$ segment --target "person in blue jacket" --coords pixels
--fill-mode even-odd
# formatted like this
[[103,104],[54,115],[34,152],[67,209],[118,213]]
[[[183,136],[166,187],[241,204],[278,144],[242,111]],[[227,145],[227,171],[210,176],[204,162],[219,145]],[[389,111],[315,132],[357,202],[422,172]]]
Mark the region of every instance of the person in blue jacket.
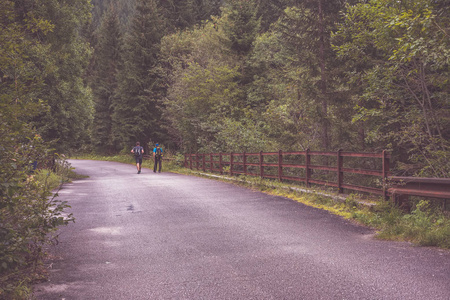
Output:
[[158,172],[161,173],[162,161],[163,153],[163,149],[159,146],[158,142],[155,146],[154,150],[153,148],[154,166],[154,170],[153,170],[156,174],[157,167],[159,163],[159,168]]

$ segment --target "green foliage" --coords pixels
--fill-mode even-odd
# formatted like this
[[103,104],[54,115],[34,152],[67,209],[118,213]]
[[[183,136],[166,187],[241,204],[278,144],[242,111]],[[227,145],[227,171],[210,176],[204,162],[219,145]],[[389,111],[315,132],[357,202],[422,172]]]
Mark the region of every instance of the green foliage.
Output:
[[196,151],[200,148],[213,149],[217,143],[216,134],[223,123],[223,117],[232,118],[240,118],[242,105],[240,101],[242,93],[235,79],[240,76],[236,63],[227,54],[226,38],[221,27],[221,20],[215,20],[215,23],[207,22],[201,27],[165,37],[162,43],[162,60],[168,68],[168,72],[165,76],[165,83],[170,84],[164,104],[166,108],[165,117],[170,123],[173,135],[183,139],[183,148],[190,151]]
[[91,0],[92,4],[92,22],[95,31],[101,24],[105,14],[107,14],[112,5],[116,8],[119,20],[122,25],[127,28],[129,27],[129,22],[132,18],[136,4],[136,0]]
[[450,248],[450,219],[439,210],[430,206],[430,202],[421,200],[410,214],[405,214],[396,208],[384,205],[384,208],[379,208],[379,211],[375,214],[377,227],[382,229],[378,236],[381,238],[391,239],[394,238],[408,240],[423,246],[436,246],[444,248]]
[[[50,182],[40,171],[37,179],[32,175],[36,165],[40,168],[52,165],[53,152],[33,127],[32,119],[50,110],[47,102],[40,99],[44,90],[49,91],[46,86],[48,77],[52,70],[42,57],[49,54],[50,48],[43,40],[49,37],[50,33],[56,30],[55,25],[44,17],[41,10],[49,7],[40,6],[33,11],[31,2],[27,1],[18,2],[2,1],[0,5],[0,42],[0,162],[0,299],[24,299],[30,296],[30,282],[39,276],[38,268],[44,255],[43,246],[54,238],[50,235],[59,225],[67,223],[71,217],[63,218],[62,211],[69,206],[65,203],[58,202],[51,192],[53,185],[48,184],[58,182],[52,174]],[[56,169],[62,175],[68,166],[60,159]]]
[[[69,207],[66,202],[57,201],[57,194],[51,194],[53,190],[66,180],[69,167],[64,160],[57,160],[57,174],[47,170],[38,170],[34,176],[29,175],[31,171],[30,160],[36,160],[40,161],[46,157],[39,155],[43,151],[41,142],[37,138],[28,144],[26,152],[20,151],[15,157],[14,164],[7,164],[8,159],[2,161],[2,171],[7,177],[2,176],[0,215],[0,221],[2,225],[0,229],[0,281],[0,297],[15,299],[24,299],[29,291],[28,287],[34,280],[40,276],[40,269],[45,253],[43,249],[44,245],[56,241],[56,236],[51,235],[59,226],[64,225],[73,220],[71,213],[67,215],[63,212]],[[6,169],[8,165],[13,169]]]
[[158,3],[164,17],[167,21],[168,31],[173,32],[177,30],[182,30],[198,24],[203,20],[208,20],[211,16],[219,14],[220,0],[159,0]]
[[160,95],[159,79],[160,75],[157,69],[157,57],[160,51],[160,41],[165,31],[164,21],[154,0],[150,1],[138,0],[136,10],[129,32],[126,37],[122,60],[123,66],[118,78],[118,89],[112,105],[113,111],[113,127],[114,139],[120,142],[119,148],[125,148],[139,140],[143,145],[150,141],[160,140],[164,135],[161,126],[161,114],[158,102]]
[[[52,28],[46,32],[36,31],[25,31],[25,38],[30,41],[34,40],[39,41],[39,47],[32,47],[33,51],[29,54],[30,59],[36,66],[39,73],[35,75],[43,82],[39,90],[35,89],[34,97],[44,99],[49,106],[48,110],[42,111],[33,120],[33,124],[45,140],[54,142],[55,149],[59,151],[72,147],[76,147],[88,140],[88,129],[91,119],[92,102],[90,89],[86,87],[82,77],[89,61],[90,47],[79,35],[79,29],[89,20],[90,0],[78,0],[67,2],[46,1],[35,6],[34,0],[15,2],[15,9],[20,13],[18,17],[19,22],[26,22],[30,16],[37,20],[45,20]],[[39,22],[40,25],[46,22]]]
[[401,2],[385,0],[375,0],[347,7],[344,20],[334,38],[335,48],[347,66],[347,74],[351,84],[358,87],[353,89],[356,111],[353,122],[367,128],[366,142],[374,147],[382,148],[391,147],[401,163],[398,167],[403,169],[404,174],[439,177],[448,177],[450,168],[447,158],[450,152],[449,137],[449,104],[448,100],[449,86],[449,64],[450,58],[448,33],[449,23],[449,14],[439,10],[438,2],[418,0]]
[[120,71],[122,54],[121,52],[123,47],[122,32],[120,27],[118,15],[114,6],[111,6],[103,18],[97,33],[97,43],[94,53],[94,60],[92,66],[92,76],[91,80],[95,104],[95,109],[92,130],[92,138],[96,151],[103,153],[114,153],[121,149],[118,146],[118,141],[114,139],[113,128],[113,100],[117,91],[118,85],[117,79]]
[[[349,148],[352,144],[348,136],[342,139],[342,131],[349,131],[350,116],[346,113],[347,105],[343,100],[346,91],[341,88],[339,80],[332,74],[334,66],[335,57],[327,38],[322,39],[318,38],[331,30],[332,22],[334,13],[329,12],[322,21],[313,4],[310,8],[302,6],[285,8],[284,14],[277,22],[273,23],[270,31],[259,36],[254,43],[254,49],[248,62],[251,68],[255,70],[254,80],[248,90],[248,102],[264,115],[264,119],[269,123],[266,129],[270,137],[277,141],[282,149],[321,149],[338,144],[341,148],[348,143]],[[323,52],[317,51],[323,48]]]
[[228,21],[223,23],[224,31],[231,44],[231,49],[240,55],[245,55],[251,50],[252,44],[259,30],[261,21],[257,17],[257,8],[254,1],[240,0],[232,0],[227,2],[224,8],[224,14]]

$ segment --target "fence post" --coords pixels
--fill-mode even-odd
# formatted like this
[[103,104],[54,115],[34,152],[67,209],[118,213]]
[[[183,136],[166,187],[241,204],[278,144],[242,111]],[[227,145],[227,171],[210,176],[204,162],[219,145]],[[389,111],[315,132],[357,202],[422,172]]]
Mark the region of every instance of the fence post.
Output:
[[189,156],[190,160],[189,158],[189,164],[191,171],[192,169],[192,153],[190,153]]
[[247,175],[247,171],[246,158],[246,153],[244,150],[243,155],[243,167],[245,177]]
[[385,200],[388,200],[389,199],[388,190],[387,192],[388,187],[387,186],[388,182],[387,181],[389,172],[390,164],[389,159],[387,156],[387,152],[388,151],[384,150],[382,152],[382,170],[383,176],[382,180],[383,186],[383,194],[385,198]]
[[278,179],[281,183],[282,181],[282,160],[283,162],[282,150],[279,150],[278,155]]
[[309,155],[310,150],[308,149],[306,149],[305,154],[305,165],[306,175],[305,182],[307,187],[310,187],[310,185],[309,181],[311,176],[311,172],[309,167],[310,165],[310,153]]
[[344,174],[342,170],[343,168],[343,158],[341,155],[341,150],[340,148],[337,152],[337,177],[338,189],[338,193],[343,193],[343,187],[342,189],[343,181],[343,176]]
[[212,174],[213,170],[213,155],[214,154],[210,153],[210,171]]
[[233,156],[233,152],[231,152],[230,155],[230,176],[234,175],[233,174],[233,161],[234,157]]
[[219,168],[221,176],[223,173],[223,169],[222,158],[222,154],[220,151],[219,156]]
[[184,167],[187,168],[187,155],[185,152],[184,157]]
[[205,158],[206,154],[204,152],[202,155],[202,166],[203,172],[206,172],[206,165]]
[[199,157],[199,153],[197,153],[196,156],[196,169],[199,170],[199,165],[200,161]]
[[263,164],[264,158],[263,153],[261,150],[259,155],[260,169],[260,174],[261,178],[264,178],[264,168]]

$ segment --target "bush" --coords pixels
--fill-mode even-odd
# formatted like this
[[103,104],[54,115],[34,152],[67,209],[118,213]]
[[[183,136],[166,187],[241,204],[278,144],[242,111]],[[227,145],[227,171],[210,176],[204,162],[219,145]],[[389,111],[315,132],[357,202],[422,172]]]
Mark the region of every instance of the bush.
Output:
[[53,242],[57,238],[51,234],[61,225],[64,225],[73,220],[71,215],[63,217],[62,213],[68,206],[65,202],[61,202],[56,199],[56,194],[52,194],[52,190],[61,185],[69,171],[69,165],[62,159],[57,159],[54,165],[54,172],[47,169],[38,170],[33,173],[33,168],[30,167],[30,161],[43,161],[47,153],[37,142],[32,148],[32,152],[28,155],[9,153],[14,156],[14,160],[8,160],[2,165],[3,173],[1,189],[0,216],[0,299],[25,299],[30,292],[29,286],[33,281],[41,276],[40,267],[45,254],[43,250],[44,245]]

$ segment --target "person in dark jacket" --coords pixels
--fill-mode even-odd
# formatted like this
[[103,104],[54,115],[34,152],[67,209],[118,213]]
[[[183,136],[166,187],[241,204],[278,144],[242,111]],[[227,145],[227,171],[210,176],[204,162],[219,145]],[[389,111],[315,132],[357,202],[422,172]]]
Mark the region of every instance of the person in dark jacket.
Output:
[[143,147],[140,146],[140,142],[136,142],[136,145],[131,151],[132,154],[133,152],[136,160],[137,173],[140,174],[141,172],[142,160],[144,152],[144,151]]

